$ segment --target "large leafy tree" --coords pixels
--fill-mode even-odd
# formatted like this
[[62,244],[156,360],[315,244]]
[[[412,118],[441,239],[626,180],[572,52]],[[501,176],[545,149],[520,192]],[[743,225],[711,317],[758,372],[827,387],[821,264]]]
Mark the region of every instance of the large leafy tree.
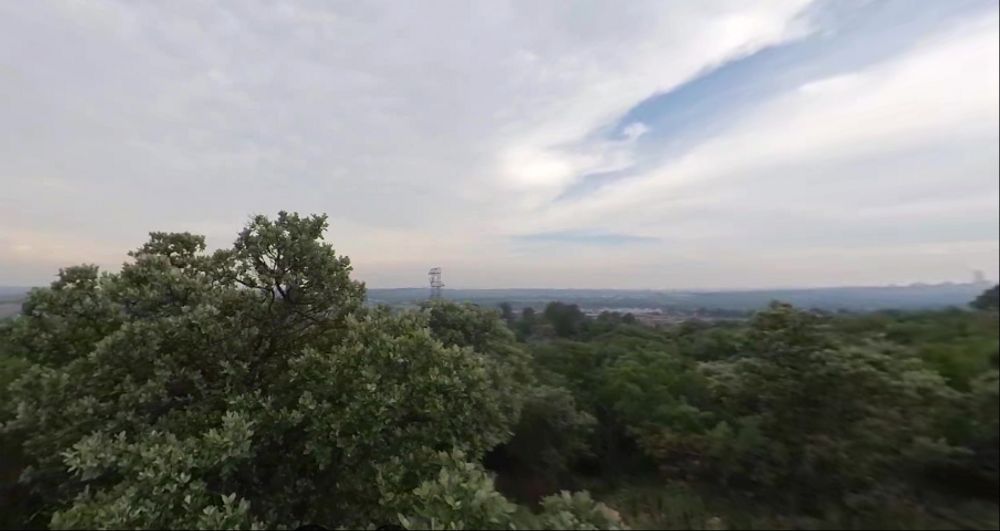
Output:
[[509,332],[496,335],[483,321],[442,319],[433,311],[399,316],[363,309],[364,286],[350,279],[351,264],[323,241],[326,218],[282,213],[275,219],[254,217],[230,249],[207,254],[203,237],[187,234],[154,233],[118,274],[101,274],[92,266],[66,268],[50,288],[33,291],[9,333],[10,350],[31,364],[10,387],[3,431],[6,440],[21,440],[28,465],[21,478],[44,503],[38,517],[60,527],[194,527],[299,525],[306,522],[347,526],[392,521],[409,508],[392,501],[421,484],[433,469],[435,452],[459,450],[472,462],[509,437],[520,407],[511,398],[516,352],[504,347],[513,340]]

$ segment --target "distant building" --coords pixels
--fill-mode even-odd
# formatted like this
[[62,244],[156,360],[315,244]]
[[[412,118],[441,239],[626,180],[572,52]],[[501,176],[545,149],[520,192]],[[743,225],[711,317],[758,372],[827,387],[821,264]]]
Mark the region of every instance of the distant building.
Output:
[[989,283],[984,274],[981,270],[975,270],[973,273],[973,284],[987,284]]

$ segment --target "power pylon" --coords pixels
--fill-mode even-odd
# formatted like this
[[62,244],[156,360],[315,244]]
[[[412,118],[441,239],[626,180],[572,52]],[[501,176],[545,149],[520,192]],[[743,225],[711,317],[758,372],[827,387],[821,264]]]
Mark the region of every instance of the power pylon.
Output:
[[429,270],[430,292],[430,299],[441,299],[441,289],[445,286],[441,278],[442,272],[440,267],[434,267]]

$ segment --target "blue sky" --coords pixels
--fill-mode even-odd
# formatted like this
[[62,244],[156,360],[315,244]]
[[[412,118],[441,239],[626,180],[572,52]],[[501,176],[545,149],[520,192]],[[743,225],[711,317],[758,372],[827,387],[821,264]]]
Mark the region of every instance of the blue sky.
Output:
[[800,16],[816,29],[806,35],[757,50],[750,54],[711,68],[669,91],[655,94],[633,106],[616,122],[595,132],[594,136],[608,140],[621,140],[628,137],[628,128],[641,124],[644,132],[634,146],[636,162],[633,166],[615,171],[581,175],[559,198],[569,199],[599,190],[602,185],[634,175],[643,169],[657,165],[723,129],[725,124],[778,93],[792,91],[805,83],[852,72],[899,56],[939,29],[972,17],[989,16],[996,8],[996,2],[985,0],[916,3],[908,0],[862,1],[838,0],[817,2],[802,11]]
[[189,230],[207,235],[212,246],[227,245],[251,213],[326,212],[332,221],[328,237],[338,251],[351,256],[358,277],[377,287],[422,285],[427,267],[443,266],[450,287],[730,288],[870,284],[964,280],[977,268],[998,277],[1000,202],[998,10],[996,1],[660,1],[547,3],[511,2],[342,3],[322,1],[137,2],[0,2],[0,285],[47,283],[60,266],[89,261],[114,270],[151,230]]

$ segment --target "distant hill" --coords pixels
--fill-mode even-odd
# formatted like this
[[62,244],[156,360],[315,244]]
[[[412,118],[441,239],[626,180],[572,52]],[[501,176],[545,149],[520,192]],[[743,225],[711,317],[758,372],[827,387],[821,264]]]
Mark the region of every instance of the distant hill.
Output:
[[30,287],[16,286],[0,286],[0,301],[15,299],[22,299],[31,288]]
[[[689,313],[703,310],[750,311],[760,309],[773,300],[781,300],[801,307],[835,311],[841,310],[858,312],[891,309],[911,310],[944,308],[951,306],[963,307],[991,285],[987,283],[945,283],[941,284],[917,284],[905,286],[813,288],[795,289],[728,291],[683,291],[586,289],[444,289],[443,298],[491,306],[507,302],[518,308],[527,306],[540,307],[552,301],[576,304],[586,309],[645,309]],[[368,289],[368,304],[383,304],[396,307],[415,306],[428,298],[428,288],[401,288],[379,289]],[[30,287],[0,286],[0,319],[20,312],[20,304]]]
[[15,315],[20,312],[22,302],[27,293],[32,288],[24,287],[0,286],[0,319]]
[[[488,305],[508,302],[515,306],[540,306],[555,300],[579,305],[584,308],[640,308],[683,311],[706,309],[741,311],[752,311],[763,307],[773,300],[781,300],[801,307],[827,310],[868,311],[887,309],[930,309],[954,306],[964,307],[991,284],[984,283],[919,284],[904,286],[815,288],[770,290],[720,291],[603,290],[599,289],[445,289],[442,294],[445,299]],[[416,304],[428,297],[428,290],[423,288],[401,288],[397,289],[368,289],[369,303],[396,306]]]

